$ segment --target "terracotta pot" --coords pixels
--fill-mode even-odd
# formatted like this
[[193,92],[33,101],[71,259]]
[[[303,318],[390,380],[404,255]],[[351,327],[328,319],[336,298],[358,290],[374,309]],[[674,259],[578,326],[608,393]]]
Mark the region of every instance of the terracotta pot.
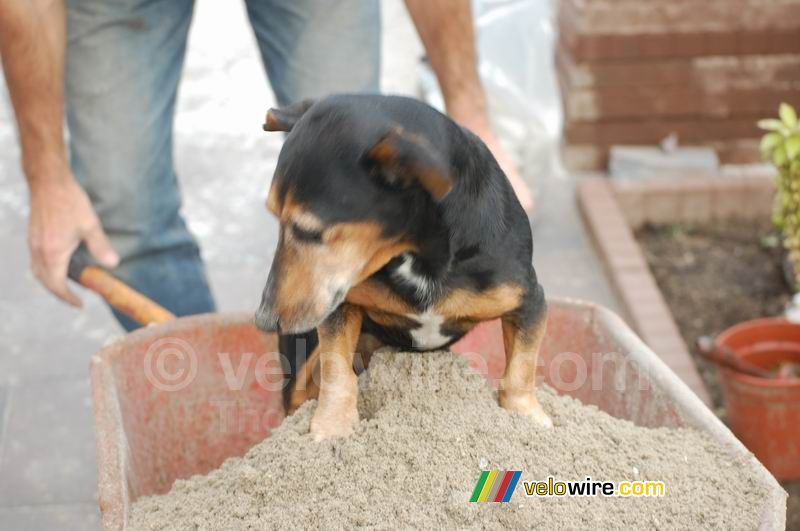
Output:
[[[725,368],[720,368],[720,376],[729,426],[736,436],[745,444],[776,478],[784,480],[800,478],[800,378],[768,379],[748,375]],[[728,348],[737,356],[756,366],[770,370],[774,369],[784,362],[800,363],[800,326],[779,318],[768,318],[744,322],[728,329],[717,337],[717,344]]]

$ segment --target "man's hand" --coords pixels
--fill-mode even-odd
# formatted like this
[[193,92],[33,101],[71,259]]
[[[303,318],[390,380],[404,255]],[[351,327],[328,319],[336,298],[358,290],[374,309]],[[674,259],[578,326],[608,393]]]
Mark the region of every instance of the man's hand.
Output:
[[111,247],[87,196],[68,169],[63,136],[63,118],[64,52],[66,44],[66,26],[63,0],[0,0],[0,54],[20,134],[23,167],[30,189],[30,212],[28,238],[34,274],[51,292],[72,305],[80,306],[81,300],[68,289],[66,280],[69,260],[81,242],[85,242],[90,253],[102,266],[115,267],[120,260]]
[[67,271],[70,258],[81,242],[85,242],[89,253],[102,265],[109,268],[116,267],[119,261],[106,236],[86,194],[70,173],[57,178],[37,179],[31,187],[30,212],[28,232],[28,242],[31,254],[32,270],[45,287],[61,299],[74,306],[81,306],[81,300],[67,287]]

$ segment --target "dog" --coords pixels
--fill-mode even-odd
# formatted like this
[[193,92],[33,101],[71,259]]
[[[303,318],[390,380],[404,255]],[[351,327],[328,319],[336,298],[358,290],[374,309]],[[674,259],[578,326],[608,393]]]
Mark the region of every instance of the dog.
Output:
[[270,188],[266,205],[281,223],[279,241],[254,321],[260,330],[280,333],[280,352],[288,362],[289,381],[284,394],[288,412],[310,398],[319,398],[310,429],[316,441],[350,434],[358,422],[356,374],[353,367],[355,351],[367,357],[377,348],[386,345],[409,351],[445,350],[480,322],[501,318],[507,365],[498,393],[500,406],[528,416],[541,426],[553,425],[538,401],[535,388],[536,360],[545,332],[547,311],[544,293],[532,265],[533,244],[529,221],[507,178],[486,146],[477,136],[434,109],[412,98],[374,95],[332,95],[318,101],[308,100],[268,111],[264,130],[287,132]]

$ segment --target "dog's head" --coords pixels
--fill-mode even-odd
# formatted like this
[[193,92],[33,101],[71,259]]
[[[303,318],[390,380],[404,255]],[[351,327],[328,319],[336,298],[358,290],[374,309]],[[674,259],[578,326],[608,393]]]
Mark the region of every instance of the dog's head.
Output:
[[392,258],[415,247],[408,231],[410,213],[423,202],[439,202],[450,192],[452,185],[447,162],[422,136],[406,133],[391,121],[358,114],[352,104],[342,105],[334,97],[316,103],[308,101],[268,111],[264,130],[289,132],[281,151],[266,206],[280,221],[279,241],[255,321],[261,330],[297,333],[315,328],[344,301],[350,288],[376,272]]

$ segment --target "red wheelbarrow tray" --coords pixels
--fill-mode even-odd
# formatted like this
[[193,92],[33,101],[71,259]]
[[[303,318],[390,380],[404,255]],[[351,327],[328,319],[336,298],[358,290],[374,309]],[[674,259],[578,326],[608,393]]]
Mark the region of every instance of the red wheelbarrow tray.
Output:
[[[263,355],[277,361],[276,336],[259,332],[252,324],[252,314],[211,314],[184,318],[138,330],[105,347],[92,358],[91,375],[97,446],[99,502],[104,529],[125,529],[132,503],[140,496],[165,493],[176,479],[209,472],[230,457],[243,455],[249,448],[265,438],[282,417],[281,393],[264,384],[264,364],[259,377],[256,364]],[[745,457],[769,491],[761,507],[761,529],[785,529],[786,493],[773,477],[693,393],[612,311],[593,304],[567,300],[551,300],[547,333],[541,353],[540,375],[545,382],[561,381],[560,391],[612,414],[646,427],[690,427],[707,432],[734,457]],[[497,320],[480,325],[453,347],[454,352],[469,353],[472,366],[496,382],[505,366],[501,329]],[[164,385],[153,386],[144,362],[154,363],[153,344],[165,338],[160,347],[192,350],[197,362],[192,382],[179,390],[166,390]],[[179,374],[176,356],[163,356],[165,374]],[[240,390],[232,374],[247,367]],[[180,381],[164,381],[176,387]]]

